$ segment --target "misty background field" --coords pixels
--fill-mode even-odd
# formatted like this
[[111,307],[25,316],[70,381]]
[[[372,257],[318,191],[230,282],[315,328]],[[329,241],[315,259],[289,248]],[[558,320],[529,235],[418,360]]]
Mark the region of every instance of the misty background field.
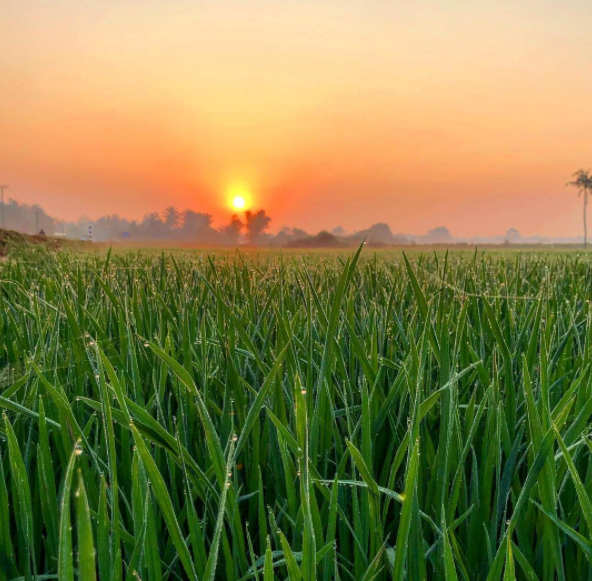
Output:
[[390,251],[259,253],[185,251],[96,253],[50,252],[40,246],[16,249],[0,262],[0,521],[0,580],[33,579],[85,580],[363,580],[590,579],[592,515],[591,365],[592,331],[590,312],[592,265],[588,256],[575,253],[403,253]]

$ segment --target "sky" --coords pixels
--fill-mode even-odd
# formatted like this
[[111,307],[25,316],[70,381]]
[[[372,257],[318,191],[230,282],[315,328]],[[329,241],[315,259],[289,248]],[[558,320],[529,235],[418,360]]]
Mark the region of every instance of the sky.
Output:
[[234,191],[247,191],[252,210],[265,209],[272,218],[272,230],[291,225],[313,231],[340,225],[349,231],[386,221],[394,232],[420,233],[444,224],[457,236],[494,235],[513,227],[525,235],[576,236],[582,233],[582,199],[565,184],[576,169],[592,167],[592,3],[588,0],[217,0],[0,0],[0,182],[10,186],[5,195],[27,203],[39,203],[51,214],[68,220],[117,213],[134,219],[172,205],[213,214],[216,226],[227,222],[232,212],[228,202]]

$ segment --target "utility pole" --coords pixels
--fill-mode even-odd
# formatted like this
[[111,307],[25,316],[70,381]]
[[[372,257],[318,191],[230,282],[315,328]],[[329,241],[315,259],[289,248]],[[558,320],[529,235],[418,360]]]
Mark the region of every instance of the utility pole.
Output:
[[4,190],[8,188],[10,186],[6,185],[0,185],[1,198],[1,202],[2,206],[1,207],[1,223],[2,229],[5,229],[5,205]]
[[39,220],[38,211],[35,212],[36,222],[36,230],[35,234],[38,235],[40,231],[39,228]]

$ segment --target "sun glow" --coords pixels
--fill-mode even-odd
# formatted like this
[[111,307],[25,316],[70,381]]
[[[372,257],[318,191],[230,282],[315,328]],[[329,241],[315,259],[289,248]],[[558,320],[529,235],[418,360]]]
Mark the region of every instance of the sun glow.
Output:
[[234,186],[229,189],[228,194],[228,201],[229,205],[233,210],[238,211],[245,211],[249,209],[251,205],[251,196],[249,192],[245,187],[241,186]]
[[237,195],[232,200],[232,207],[237,210],[241,210],[245,209],[246,204],[246,200],[243,196]]

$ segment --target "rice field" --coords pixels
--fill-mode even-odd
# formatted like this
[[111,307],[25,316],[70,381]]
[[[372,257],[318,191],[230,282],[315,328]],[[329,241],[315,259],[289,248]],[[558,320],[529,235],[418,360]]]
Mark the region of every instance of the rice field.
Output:
[[0,581],[28,580],[97,581],[226,580],[230,581],[397,580],[592,580],[592,381],[592,264],[586,255],[488,252],[442,254],[383,252],[260,254],[186,252],[50,253],[38,248],[13,252],[0,268]]

